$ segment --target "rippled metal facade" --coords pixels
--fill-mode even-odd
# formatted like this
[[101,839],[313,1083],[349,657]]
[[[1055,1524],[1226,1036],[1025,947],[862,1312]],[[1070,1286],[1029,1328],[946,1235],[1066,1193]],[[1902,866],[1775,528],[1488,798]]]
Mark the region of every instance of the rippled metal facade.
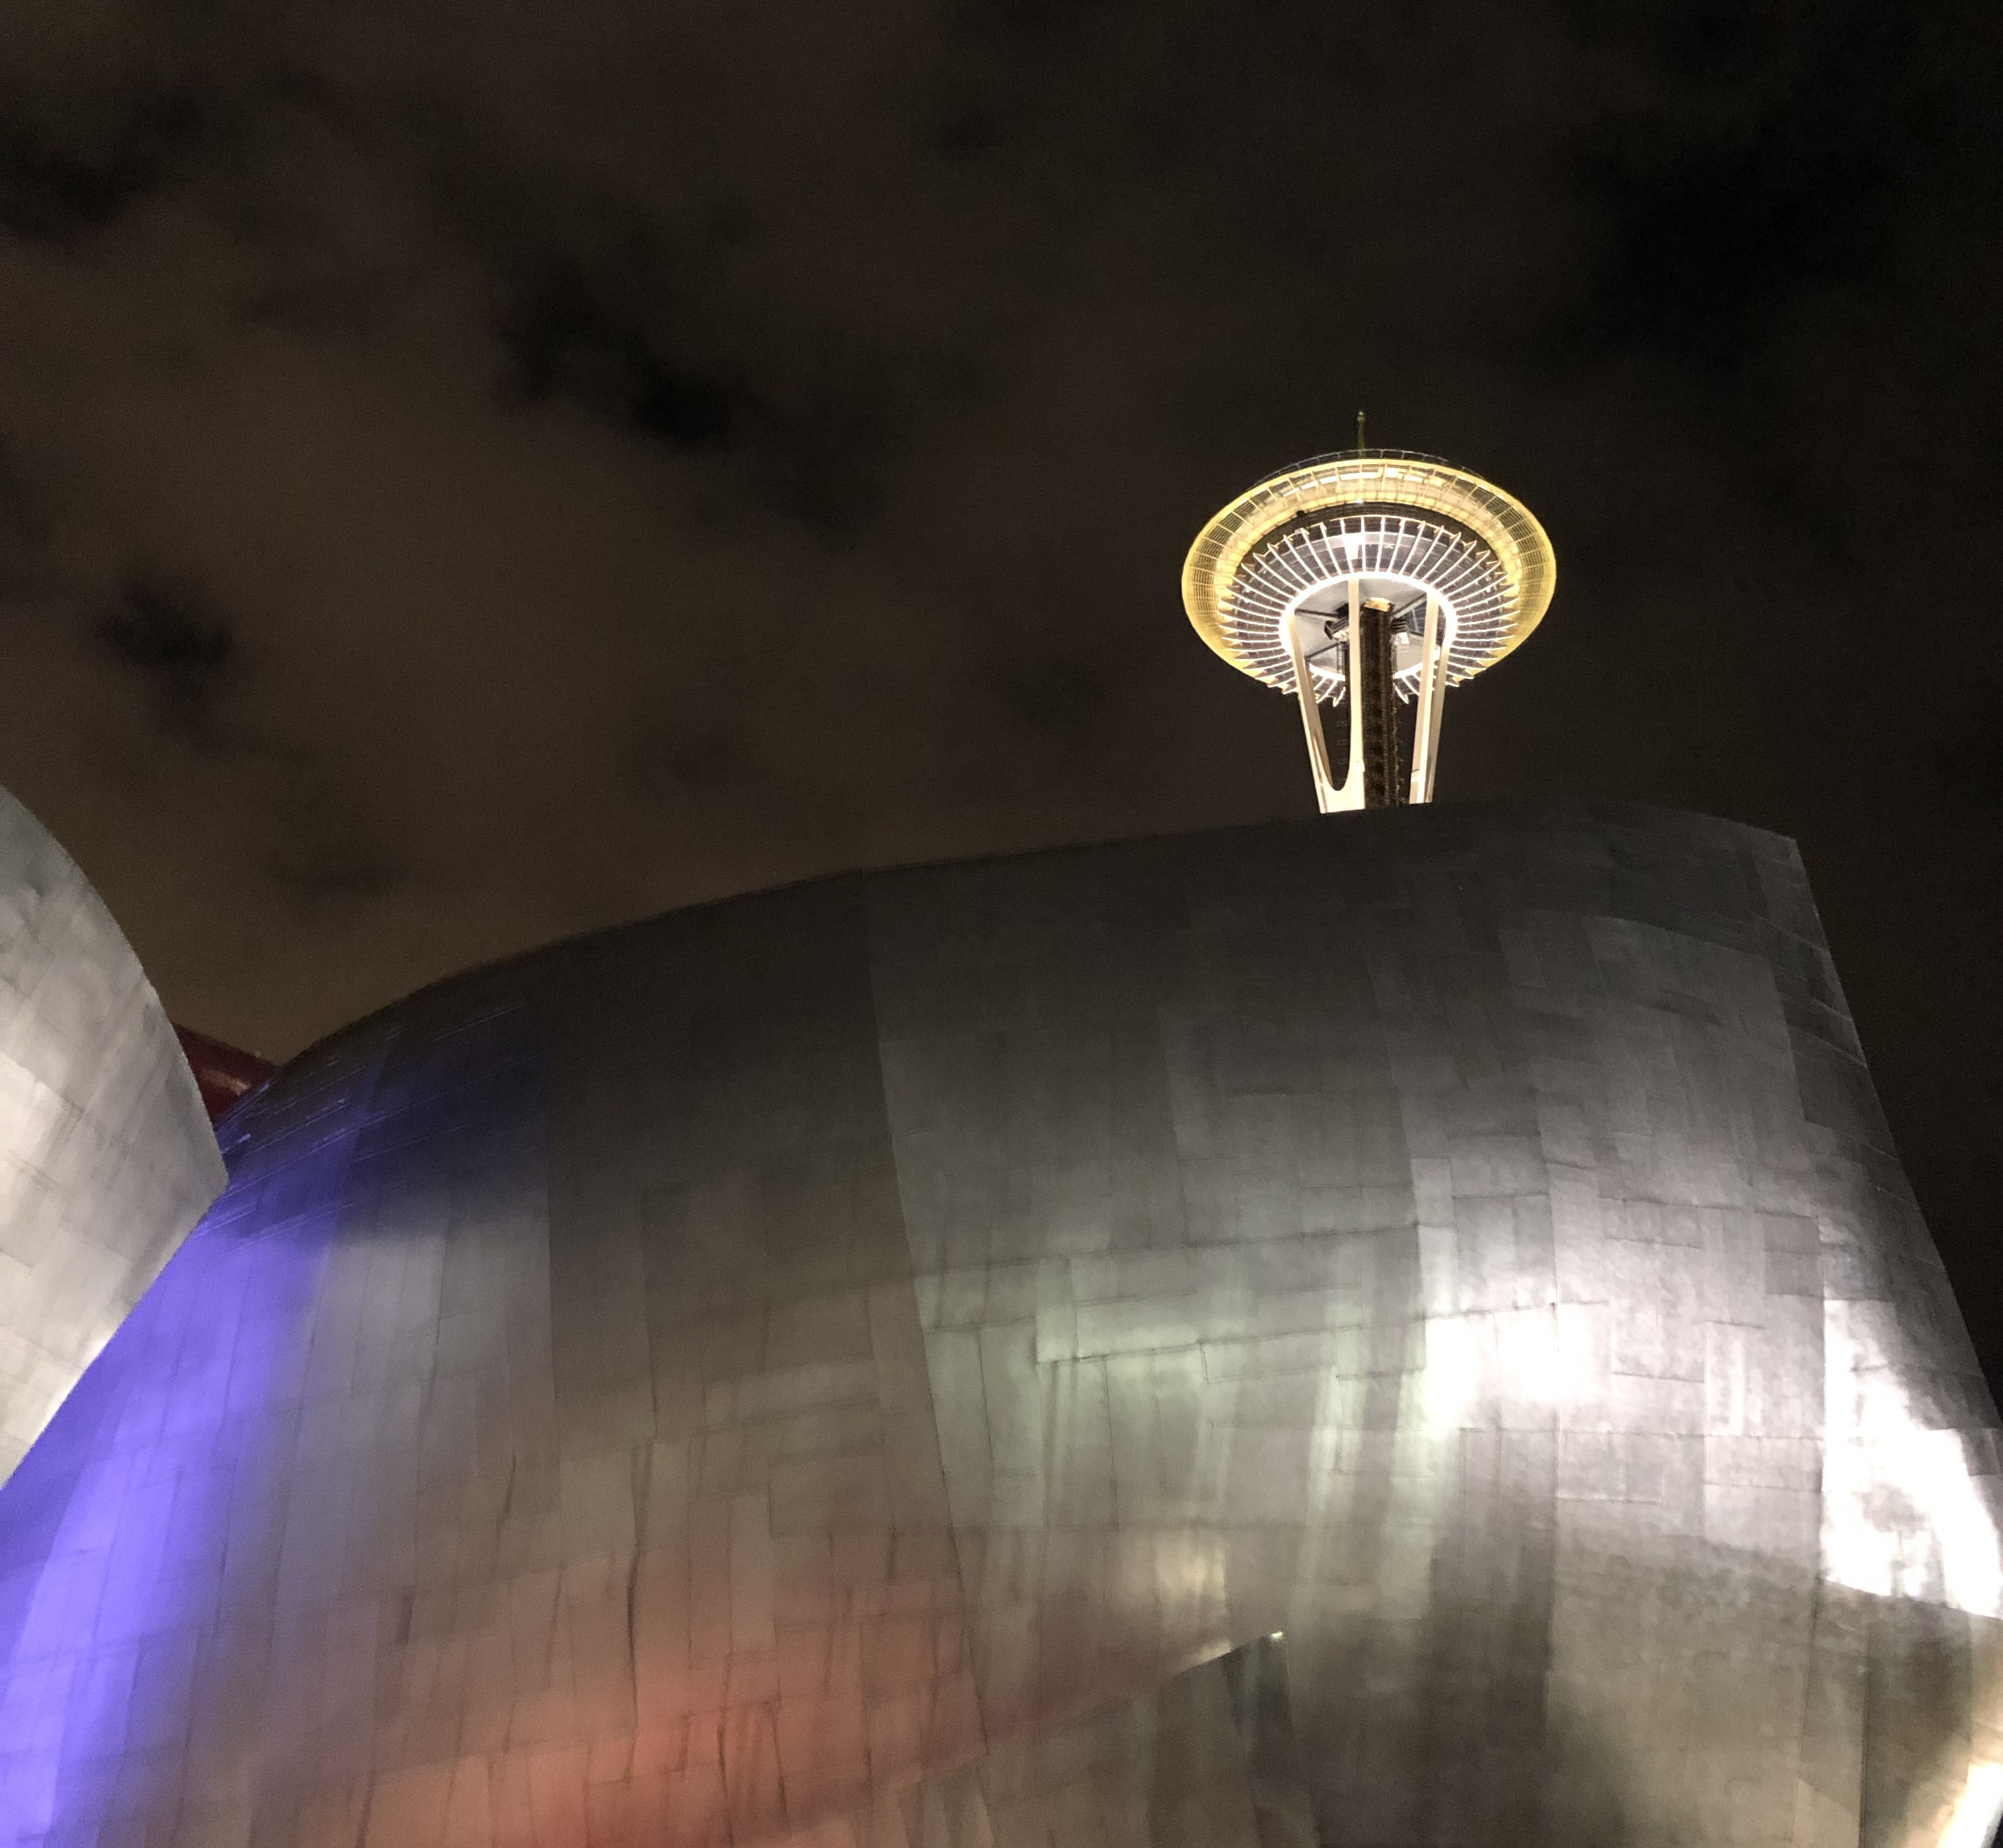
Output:
[[[232,1184],[0,1495],[0,1807],[21,1842],[409,1845],[947,1841],[904,1801],[1275,1631],[1285,1633],[1293,1737],[1323,1844],[1979,1843],[2003,1792],[1996,1418],[1876,1107],[1792,847],[1730,824],[1629,808],[1419,808],[805,886],[594,937],[428,991],[298,1060],[230,1120]],[[1110,1808],[1051,1828],[1057,1848],[1166,1836]]]
[[59,1403],[224,1184],[223,1166],[193,1075],[135,956],[81,872],[23,805],[0,790],[0,1483],[5,1480]]
[[1176,1675],[1133,1699],[1002,1743],[967,1767],[906,1788],[897,1794],[894,1818],[886,1813],[865,1820],[872,1839],[901,1840],[912,1848],[1316,1848],[1319,1839],[1290,1712],[1283,1638],[1262,1637]]

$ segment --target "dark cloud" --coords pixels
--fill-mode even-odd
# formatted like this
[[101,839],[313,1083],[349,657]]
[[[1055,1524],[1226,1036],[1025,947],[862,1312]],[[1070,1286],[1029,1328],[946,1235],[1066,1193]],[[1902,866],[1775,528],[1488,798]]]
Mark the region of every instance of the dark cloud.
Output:
[[683,449],[702,451],[722,445],[742,429],[750,407],[723,379],[699,372],[684,358],[668,350],[651,327],[645,264],[618,292],[628,299],[623,304],[608,299],[610,291],[592,286],[576,262],[560,257],[545,261],[508,305],[501,323],[502,341],[509,362],[509,390],[530,403],[561,396],[641,437]]
[[207,707],[229,671],[237,645],[230,619],[202,606],[191,595],[148,580],[128,582],[117,605],[99,620],[96,638],[114,661],[137,672],[157,690],[168,712],[184,723],[195,720]]
[[501,300],[495,327],[502,359],[496,390],[504,407],[564,404],[625,437],[703,463],[711,482],[831,540],[850,540],[879,507],[912,368],[841,330],[823,327],[775,348],[771,328],[726,315],[702,285],[708,267],[756,235],[746,215],[724,205],[705,211],[683,237],[626,201],[543,184],[511,197],[490,183],[477,192],[475,245],[494,266]]
[[58,93],[39,103],[18,104],[0,118],[0,229],[24,239],[60,243],[102,230],[140,200],[181,180],[191,158],[216,133],[224,112],[215,98],[191,86],[176,85],[160,89],[139,89],[105,100]]
[[1577,159],[1578,180],[1600,223],[1579,336],[1589,343],[1643,345],[1713,365],[1743,365],[1788,307],[1814,289],[1868,276],[1885,259],[1907,187],[1918,181],[1936,131],[1917,16],[1870,5],[1725,9],[1662,5],[1580,9],[1587,41],[1630,53],[1655,80],[1641,101],[1585,124]]
[[383,899],[404,886],[411,875],[410,864],[360,816],[344,812],[339,798],[323,791],[292,808],[263,864],[273,882],[300,912],[310,917]]
[[1298,726],[1284,704],[1219,666],[1180,616],[1176,571],[1196,526],[1261,472],[1346,442],[1364,403],[1374,440],[1456,455],[1521,492],[1554,535],[1561,586],[1544,631],[1449,707],[1442,796],[1591,791],[1722,811],[1800,837],[1914,1179],[1966,1289],[2003,1288],[1986,1246],[2003,1074],[1997,914],[1993,686],[2003,683],[1987,519],[2003,472],[1998,36],[1987,9],[1615,0],[1355,10],[1307,0],[638,9],[616,0],[456,10],[422,0],[229,11],[111,0],[0,15],[0,774],[80,856],[184,1018],[278,1054],[433,976],[575,929],[837,868],[1231,821],[1304,807]]

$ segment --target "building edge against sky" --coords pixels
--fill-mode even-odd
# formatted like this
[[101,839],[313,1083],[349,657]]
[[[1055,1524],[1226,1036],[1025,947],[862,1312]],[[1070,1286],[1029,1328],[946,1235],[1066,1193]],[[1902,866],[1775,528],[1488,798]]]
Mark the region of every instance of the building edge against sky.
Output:
[[[953,1776],[1103,1703],[1136,1703],[1198,1660],[1284,1632],[1291,1731],[1323,1843],[1978,1843],[2003,1796],[1996,1417],[1877,1109],[1793,848],[1759,830],[1656,810],[1568,804],[1419,808],[816,883],[582,939],[428,990],[313,1049],[230,1117],[232,1183],[0,1493],[0,1807],[16,1841],[640,1843],[879,1837],[884,1793]],[[1037,1822],[1058,1848],[1086,1848],[1070,1811]]]
[[0,1479],[3,1481],[94,1356],[225,1183],[223,1168],[196,1083],[158,999],[117,927],[75,863],[20,803],[0,790]]

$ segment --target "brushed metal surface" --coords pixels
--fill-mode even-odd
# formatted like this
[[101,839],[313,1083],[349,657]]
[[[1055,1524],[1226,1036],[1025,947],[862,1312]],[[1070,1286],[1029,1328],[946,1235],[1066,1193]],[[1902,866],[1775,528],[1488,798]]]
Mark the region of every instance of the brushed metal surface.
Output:
[[23,805],[0,789],[0,1483],[4,1481],[75,1382],[224,1184],[224,1169],[194,1081],[159,1001],[121,933],[78,868]]
[[872,1839],[901,1839],[914,1848],[1105,1848],[1113,1842],[1155,1848],[1318,1848],[1312,1808],[1289,1714],[1284,1640],[1277,1636],[1259,1639],[1176,1675],[1134,1699],[1002,1745],[970,1766],[900,1792],[896,1821],[874,1818]]
[[355,1845],[908,1840],[899,1793],[963,1773],[1275,1630],[1285,1633],[1294,1728],[1323,1844],[1934,1843],[1977,1848],[2003,1794],[1996,1418],[1876,1107],[1793,847],[1757,830],[1655,810],[1486,806],[1400,810],[803,886],[589,938],[428,990],[297,1060],[231,1122],[232,1183],[0,1495],[0,1807],[19,1841]]

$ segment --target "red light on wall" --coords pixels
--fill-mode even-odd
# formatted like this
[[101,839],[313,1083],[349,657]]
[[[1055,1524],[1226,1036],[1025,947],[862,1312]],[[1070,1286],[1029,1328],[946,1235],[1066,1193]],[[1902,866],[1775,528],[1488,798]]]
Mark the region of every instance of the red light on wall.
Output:
[[195,1078],[211,1122],[216,1120],[240,1098],[263,1083],[276,1068],[271,1061],[195,1031],[177,1025],[175,1030]]

